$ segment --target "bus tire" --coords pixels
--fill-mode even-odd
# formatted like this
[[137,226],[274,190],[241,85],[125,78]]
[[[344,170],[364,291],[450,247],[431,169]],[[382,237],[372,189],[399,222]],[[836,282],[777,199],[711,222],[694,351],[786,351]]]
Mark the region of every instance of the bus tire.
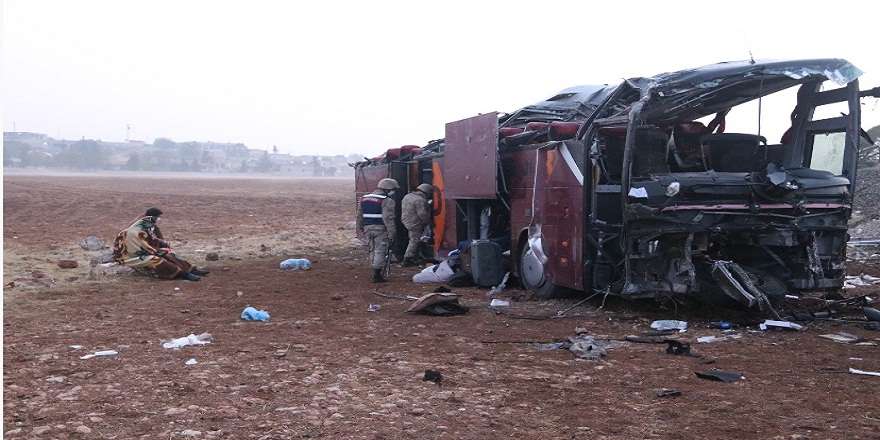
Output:
[[553,283],[546,275],[544,266],[532,250],[528,244],[525,244],[520,253],[519,264],[519,277],[523,287],[529,291],[533,296],[541,298],[559,298],[567,296],[568,290]]

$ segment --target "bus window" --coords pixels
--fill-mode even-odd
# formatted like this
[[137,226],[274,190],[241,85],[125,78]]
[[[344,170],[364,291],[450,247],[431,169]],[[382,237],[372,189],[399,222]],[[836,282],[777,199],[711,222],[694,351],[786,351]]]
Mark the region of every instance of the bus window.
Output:
[[842,175],[845,146],[845,138],[846,134],[843,132],[834,132],[832,133],[818,133],[810,135],[809,143],[812,147],[809,162],[809,168],[828,171],[835,175]]

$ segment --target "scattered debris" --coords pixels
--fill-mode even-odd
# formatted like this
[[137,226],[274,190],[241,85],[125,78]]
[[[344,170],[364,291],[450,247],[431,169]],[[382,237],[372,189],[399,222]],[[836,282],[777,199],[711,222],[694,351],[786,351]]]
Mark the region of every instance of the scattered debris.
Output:
[[85,355],[79,358],[82,359],[87,359],[98,356],[109,356],[118,354],[119,353],[115,350],[105,350],[101,351],[98,351],[92,354]]
[[197,336],[191,333],[190,335],[172,340],[168,342],[163,343],[163,348],[173,348],[178,349],[184,346],[209,344],[213,339],[211,334],[206,332]]
[[367,311],[370,312],[374,312],[378,311],[382,308],[381,305],[377,304],[370,304],[368,307]]
[[864,307],[863,310],[866,317],[868,321],[880,322],[880,310],[878,310],[874,308],[868,307]]
[[406,310],[413,313],[426,314],[434,316],[443,316],[462,315],[468,313],[469,307],[462,305],[458,303],[458,295],[449,293],[430,293],[423,296],[417,300]]
[[852,368],[849,368],[849,372],[853,374],[857,374],[866,375],[876,376],[880,377],[880,372],[877,372],[865,371]]
[[270,318],[269,313],[263,310],[257,310],[253,307],[248,306],[244,309],[241,315],[241,319],[252,321],[258,320],[259,321],[266,321]]
[[679,355],[691,356],[690,347],[690,343],[685,342],[681,342],[673,339],[667,339],[663,341],[669,345],[666,350],[666,354]]
[[197,363],[196,359],[192,358],[185,362],[185,365],[193,365],[197,364]]
[[660,320],[652,322],[651,327],[656,330],[672,330],[677,329],[681,333],[685,332],[687,328],[688,323],[684,321],[674,320]]
[[[531,348],[541,351],[551,351],[561,349],[569,349],[573,344],[569,341],[560,342],[544,343],[529,341],[491,341],[491,343],[527,343],[531,344]],[[484,341],[484,343],[490,343],[485,341]]]
[[664,336],[649,336],[631,335],[627,335],[624,339],[631,342],[642,343],[665,343],[669,339]]
[[697,376],[704,379],[720,381],[727,382],[733,382],[743,380],[746,378],[739,374],[734,373],[730,373],[719,371],[704,371],[702,372],[694,372]]
[[497,299],[492,299],[490,303],[490,307],[507,307],[510,305],[509,301]]
[[836,334],[828,334],[818,335],[820,337],[832,340],[839,343],[850,343],[858,341],[860,339],[857,335],[841,332]]
[[439,386],[442,386],[442,375],[439,371],[427,369],[424,374],[423,381],[430,381],[435,383]]
[[844,286],[841,288],[846,289],[852,289],[858,287],[869,285],[875,285],[880,284],[880,278],[867,275],[864,274],[856,276],[846,276]]
[[497,285],[492,287],[486,294],[487,298],[493,296],[501,292],[506,286],[506,282],[509,280],[510,272],[507,272],[503,277],[502,281]]
[[579,358],[590,360],[598,360],[607,354],[607,349],[619,348],[623,346],[621,343],[603,339],[599,339],[580,333],[576,336],[569,336],[566,341],[547,343],[540,343],[521,341],[524,343],[530,343],[532,348],[541,351],[549,351],[561,349],[567,349]]
[[607,354],[607,352],[603,344],[588,336],[579,336],[578,338],[572,341],[572,345],[568,348],[576,357],[589,360],[598,360]]
[[721,337],[715,336],[706,336],[697,338],[696,342],[701,343],[705,343],[718,342],[725,341],[733,339],[739,339],[743,336],[736,334],[729,334],[731,335],[719,336]]
[[797,330],[803,330],[804,326],[799,324],[786,321],[772,320],[767,319],[762,323],[758,326],[762,330],[767,330],[769,327],[786,328]]
[[438,264],[427,267],[420,272],[414,275],[412,279],[413,283],[434,283],[439,282],[441,283],[446,282],[452,278],[455,272],[450,266],[447,260],[445,260]]
[[280,263],[280,269],[285,270],[309,270],[312,268],[311,263],[308,259],[302,258],[294,258],[285,260]]
[[664,390],[657,394],[657,397],[663,398],[668,397],[678,397],[682,395],[683,394],[679,391],[675,390]]
[[621,343],[603,339],[599,339],[583,334],[578,334],[580,335],[567,337],[571,345],[567,348],[578,358],[590,360],[598,360],[607,354],[607,349],[619,348],[623,346]]
[[815,312],[808,309],[796,309],[792,311],[792,315],[782,317],[782,321],[813,321],[819,318],[828,318],[837,312],[833,311]]

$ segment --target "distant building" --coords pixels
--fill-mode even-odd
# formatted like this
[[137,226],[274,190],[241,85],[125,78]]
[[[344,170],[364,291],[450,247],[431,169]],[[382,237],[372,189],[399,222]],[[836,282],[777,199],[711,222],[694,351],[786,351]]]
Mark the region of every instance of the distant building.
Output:
[[[274,153],[266,150],[252,149],[241,143],[195,142],[197,141],[175,143],[168,138],[154,145],[140,140],[130,140],[118,142],[93,141],[101,146],[105,155],[102,168],[110,170],[172,171],[193,171],[227,173],[247,173],[252,172],[305,177],[344,177],[353,174],[353,169],[347,164],[358,159],[360,155],[341,156],[295,155],[284,153]],[[45,159],[61,154],[68,154],[71,148],[86,140],[58,140],[41,133],[19,132],[4,132],[4,142],[20,142],[29,145],[35,153],[45,155],[40,166],[57,167],[66,166]],[[34,166],[19,157],[4,157],[4,167]]]
[[23,142],[35,146],[45,146],[50,138],[46,134],[26,132],[3,132],[3,139],[4,143],[14,141]]

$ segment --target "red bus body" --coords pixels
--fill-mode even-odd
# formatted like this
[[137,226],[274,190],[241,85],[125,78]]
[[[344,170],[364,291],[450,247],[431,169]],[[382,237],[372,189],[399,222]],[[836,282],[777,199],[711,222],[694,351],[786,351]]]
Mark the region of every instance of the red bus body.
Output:
[[[356,197],[373,190],[381,178],[392,177],[402,185],[397,198],[424,182],[434,185],[435,236],[431,255],[438,260],[478,239],[496,242],[506,251],[508,268],[535,296],[550,297],[595,290],[633,298],[672,298],[684,295],[760,309],[786,294],[809,290],[835,290],[843,285],[848,220],[851,213],[860,135],[860,97],[879,95],[878,90],[859,91],[857,79],[861,72],[843,59],[727,62],[627,81],[617,86],[581,86],[567,89],[546,100],[509,114],[488,113],[446,124],[446,137],[418,148],[395,148],[378,158],[356,164]],[[767,95],[788,89],[796,91],[784,113],[761,114],[759,118],[781,120],[791,125],[779,143],[768,142],[758,128],[753,132],[725,133],[726,122],[746,104],[761,104]],[[404,234],[395,243],[400,256],[406,243]],[[841,109],[829,115],[821,111],[833,105]]]

